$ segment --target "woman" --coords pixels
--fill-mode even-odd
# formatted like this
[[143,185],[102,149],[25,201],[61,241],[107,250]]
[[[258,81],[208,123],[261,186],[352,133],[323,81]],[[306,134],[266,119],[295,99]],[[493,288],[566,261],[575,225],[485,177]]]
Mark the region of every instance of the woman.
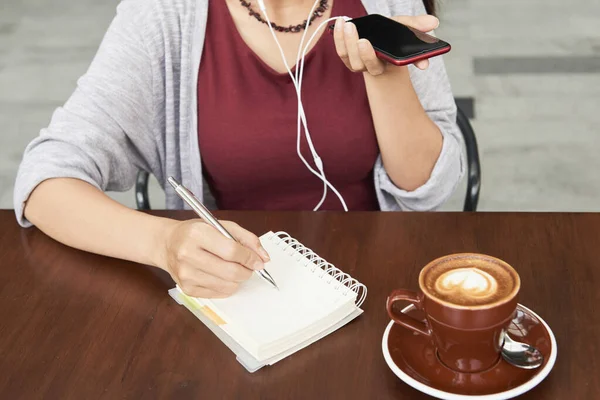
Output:
[[[230,222],[223,223],[242,244],[227,239],[198,219],[182,222],[147,215],[125,208],[102,192],[129,190],[139,168],[152,172],[165,189],[168,209],[184,207],[165,180],[172,175],[200,196],[206,185],[215,197],[217,207],[229,209],[312,209],[322,196],[323,184],[306,169],[296,155],[297,97],[277,48],[255,4],[237,0],[123,0],[91,66],[68,101],[54,113],[50,125],[27,147],[17,178],[14,199],[17,218],[24,227],[33,224],[58,241],[83,250],[151,265],[167,270],[187,294],[200,297],[221,297],[229,295],[269,258],[255,235]],[[378,61],[370,44],[359,40],[354,25],[337,20],[333,39],[323,34],[307,55],[303,85],[303,101],[314,144],[324,162],[327,177],[342,194],[350,210],[431,210],[449,198],[464,170],[455,119],[455,106],[443,64],[440,57],[409,67],[395,67]],[[425,5],[417,0],[325,0],[306,34],[311,35],[323,19],[340,15],[356,17],[369,13],[388,15],[423,32],[437,28],[437,18],[426,14]],[[277,28],[302,24],[314,0],[264,0],[289,65],[294,65],[303,28]],[[321,209],[341,209],[338,199],[330,193]],[[433,11],[431,0],[427,0],[428,11]]]

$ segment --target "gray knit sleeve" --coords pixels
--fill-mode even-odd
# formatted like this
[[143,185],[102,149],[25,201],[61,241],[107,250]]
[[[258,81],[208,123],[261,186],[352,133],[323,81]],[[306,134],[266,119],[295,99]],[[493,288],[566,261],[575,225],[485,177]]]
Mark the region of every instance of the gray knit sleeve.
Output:
[[155,115],[153,100],[152,64],[144,46],[144,28],[149,22],[149,12],[144,12],[144,0],[125,0],[117,7],[117,14],[111,24],[88,71],[79,79],[74,92],[64,105],[55,111],[49,124],[26,148],[17,176],[14,192],[14,206],[18,222],[23,226],[31,226],[23,214],[25,202],[38,184],[50,178],[76,178],[89,183],[102,190],[125,191],[132,187],[138,168],[151,170],[159,165],[153,119]]
[[[423,211],[436,210],[447,201],[458,185],[464,174],[465,166],[465,156],[461,144],[460,132],[456,124],[456,106],[442,57],[435,57],[430,60],[429,68],[424,71],[420,70],[413,66],[409,67],[410,75],[413,86],[428,116],[438,127],[443,137],[442,149],[429,178],[422,186],[412,191],[402,190],[393,183],[385,170],[381,157],[377,160],[374,170],[374,176],[380,208],[385,211],[399,210],[410,211]],[[426,14],[421,0],[411,0],[414,15]]]

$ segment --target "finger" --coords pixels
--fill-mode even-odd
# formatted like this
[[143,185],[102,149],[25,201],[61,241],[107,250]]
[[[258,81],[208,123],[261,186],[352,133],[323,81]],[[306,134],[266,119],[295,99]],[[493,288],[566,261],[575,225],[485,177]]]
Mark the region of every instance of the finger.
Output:
[[384,72],[385,66],[383,62],[377,58],[376,54],[371,44],[368,40],[364,39],[360,39],[358,42],[358,48],[361,59],[365,67],[370,74],[374,76],[380,75]]
[[185,287],[180,286],[181,290],[187,295],[192,297],[201,298],[225,298],[230,296],[223,293],[221,293],[202,287],[196,286],[189,287]]
[[195,265],[199,266],[199,268],[205,272],[227,281],[240,283],[248,280],[252,276],[253,270],[234,262],[226,261],[216,255],[206,252],[202,252],[194,261]]
[[347,68],[351,69],[348,54],[345,43],[344,36],[344,28],[345,22],[341,17],[336,20],[334,31],[334,41],[337,53],[340,58],[346,66]]
[[426,60],[421,60],[416,62],[414,65],[418,68],[422,70],[424,70],[428,68],[429,64],[429,60],[425,59]]
[[347,22],[344,26],[344,36],[346,48],[347,50],[351,68],[354,71],[362,71],[365,67],[360,57],[358,46],[358,34],[355,26],[353,23]]
[[429,65],[429,60],[427,59],[423,59],[425,60],[421,60],[414,63],[415,66],[420,69],[423,70],[427,69]]
[[197,270],[230,282],[235,282],[239,283],[248,280],[251,276],[253,271],[235,262],[226,261],[208,251],[202,250],[195,247],[191,251],[187,250],[182,253],[186,255],[179,260],[178,276],[180,280],[184,278],[193,279],[193,271]]
[[235,223],[230,221],[220,221],[234,237],[243,245],[249,248],[257,253],[265,263],[271,260],[269,255],[262,245],[259,238],[254,234]]
[[418,16],[399,16],[393,17],[394,20],[400,23],[423,32],[429,32],[435,29],[439,26],[439,19],[434,16],[430,15],[422,15]]
[[190,264],[189,264],[180,269],[179,278],[181,282],[181,287],[189,288],[200,287],[207,289],[226,295],[230,295],[237,291],[240,283],[223,279],[219,277],[203,271]]
[[202,248],[211,253],[226,261],[237,263],[252,270],[260,270],[264,268],[264,263],[257,253],[234,240],[228,238],[223,235],[214,228],[206,224],[195,225],[191,235],[193,239],[199,241],[196,243],[202,243]]

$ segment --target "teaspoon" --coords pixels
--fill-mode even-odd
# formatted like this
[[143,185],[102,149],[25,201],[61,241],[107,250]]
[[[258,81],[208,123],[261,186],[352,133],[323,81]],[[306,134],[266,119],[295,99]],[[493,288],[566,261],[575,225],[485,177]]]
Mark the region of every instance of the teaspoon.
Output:
[[504,342],[501,351],[502,357],[509,363],[517,367],[525,369],[532,369],[537,368],[542,365],[544,358],[540,351],[536,348],[527,344],[515,341],[506,334],[504,336]]

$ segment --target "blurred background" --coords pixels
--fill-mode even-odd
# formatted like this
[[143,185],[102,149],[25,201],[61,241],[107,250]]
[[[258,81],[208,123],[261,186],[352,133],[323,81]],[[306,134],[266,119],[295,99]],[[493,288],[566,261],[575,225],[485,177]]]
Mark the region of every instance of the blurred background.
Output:
[[[451,43],[454,49],[444,57],[457,102],[470,118],[478,141],[482,170],[482,183],[479,211],[600,211],[600,36],[600,0],[446,0],[438,3],[441,25],[436,34]],[[12,193],[15,176],[25,146],[48,123],[55,108],[62,105],[74,89],[77,78],[86,71],[115,12],[117,1],[77,0],[0,0],[0,208],[13,208]],[[151,179],[150,196],[152,208],[164,208],[164,198],[155,181]],[[446,210],[461,210],[465,193],[464,184],[446,206]],[[129,206],[136,206],[132,192],[110,195]]]

